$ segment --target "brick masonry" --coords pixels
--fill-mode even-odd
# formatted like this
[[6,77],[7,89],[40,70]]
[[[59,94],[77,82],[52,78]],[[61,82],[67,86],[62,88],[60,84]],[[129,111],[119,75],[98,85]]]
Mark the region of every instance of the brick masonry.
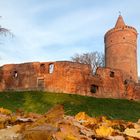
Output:
[[88,65],[67,61],[47,62],[39,62],[16,64],[8,64],[0,67],[0,91],[17,91],[38,90],[75,94],[105,98],[120,98],[135,99],[140,100],[140,84],[138,83],[137,66],[137,31],[133,27],[125,25],[122,17],[120,15],[114,28],[108,31],[105,35],[105,59],[106,67],[102,68],[97,68],[95,76],[92,74],[90,66]]
[[123,20],[122,16],[120,15],[114,28],[108,31],[105,35],[105,40],[104,38],[105,44],[105,57],[106,63],[105,61],[106,67],[122,70],[124,78],[125,79],[131,79],[136,82],[138,82],[137,65],[137,34],[138,34],[135,28],[126,25]]

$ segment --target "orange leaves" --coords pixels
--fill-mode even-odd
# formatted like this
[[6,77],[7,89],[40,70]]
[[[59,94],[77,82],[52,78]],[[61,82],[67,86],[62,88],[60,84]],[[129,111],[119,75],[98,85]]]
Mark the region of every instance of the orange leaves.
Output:
[[56,138],[54,139],[60,140],[64,140],[62,139],[67,140],[77,140],[77,139],[79,136],[78,137],[79,133],[79,129],[73,125],[66,123],[62,123],[64,124],[60,124],[59,127],[59,131],[55,133],[54,137]]
[[75,117],[73,116],[65,116],[64,114],[64,110],[62,105],[57,105],[48,111],[48,112],[43,115],[32,113],[25,114],[24,112],[15,114],[13,114],[8,110],[1,108],[0,109],[0,139],[5,139],[5,135],[7,138],[7,140],[12,140],[14,139],[10,139],[11,135],[16,139],[14,140],[20,140],[18,139],[22,138],[22,140],[91,140],[95,139],[108,140],[136,140],[140,139],[140,125],[139,121],[138,123],[127,122],[120,120],[112,120],[108,119],[104,116],[98,117],[92,117],[88,116],[85,112],[79,112]]
[[91,124],[92,125],[93,124],[97,124],[98,122],[96,118],[92,118],[88,116],[85,112],[79,112],[75,117],[75,119],[85,126],[88,126],[86,125]]
[[99,126],[100,127],[95,130],[95,131],[97,135],[97,136],[102,137],[106,137],[111,136],[114,131],[113,128],[105,126]]
[[0,113],[7,115],[13,114],[12,113],[10,110],[2,108],[0,108]]
[[99,117],[95,118],[93,118],[89,116],[84,112],[79,112],[75,117],[76,120],[81,124],[89,129],[91,129],[94,133],[95,131],[95,137],[99,138],[113,139],[117,139],[126,140],[124,139],[133,140],[137,140],[135,139],[140,138],[140,124],[138,123],[127,122],[120,120],[110,120],[108,119],[104,116]]

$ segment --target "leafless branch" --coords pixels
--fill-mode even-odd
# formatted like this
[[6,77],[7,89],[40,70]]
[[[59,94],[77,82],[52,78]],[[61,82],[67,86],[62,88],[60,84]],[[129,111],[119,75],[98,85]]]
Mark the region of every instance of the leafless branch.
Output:
[[96,52],[89,52],[91,53],[76,54],[73,56],[71,58],[72,61],[75,62],[86,64],[89,64],[91,67],[93,74],[96,72],[97,67],[104,67],[105,62],[103,61],[105,61],[104,56],[102,53]]

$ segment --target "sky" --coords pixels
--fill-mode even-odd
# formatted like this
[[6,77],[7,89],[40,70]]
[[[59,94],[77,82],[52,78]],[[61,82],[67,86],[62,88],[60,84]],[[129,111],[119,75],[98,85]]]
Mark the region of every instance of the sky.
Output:
[[[0,0],[0,16],[3,16],[0,19],[0,24],[1,26],[9,29],[14,35],[13,39],[11,36],[4,37],[0,36],[0,65],[11,63],[18,63],[38,61],[44,62],[47,61],[53,61],[70,60],[73,55],[77,53],[84,53],[94,51],[96,51],[104,53],[104,34],[110,29],[114,27],[120,10],[126,24],[135,27],[139,34],[140,30],[140,12],[139,8],[140,2],[139,0]],[[138,35],[138,64],[140,64],[140,38]],[[140,65],[138,65],[138,71],[140,76]]]

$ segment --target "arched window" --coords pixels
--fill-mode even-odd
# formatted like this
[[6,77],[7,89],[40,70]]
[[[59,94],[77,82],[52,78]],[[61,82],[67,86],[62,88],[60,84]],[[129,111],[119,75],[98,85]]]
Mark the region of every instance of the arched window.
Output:
[[40,65],[40,72],[43,73],[45,72],[45,64],[43,63],[41,64]]
[[54,72],[54,64],[49,64],[49,72],[50,74]]

